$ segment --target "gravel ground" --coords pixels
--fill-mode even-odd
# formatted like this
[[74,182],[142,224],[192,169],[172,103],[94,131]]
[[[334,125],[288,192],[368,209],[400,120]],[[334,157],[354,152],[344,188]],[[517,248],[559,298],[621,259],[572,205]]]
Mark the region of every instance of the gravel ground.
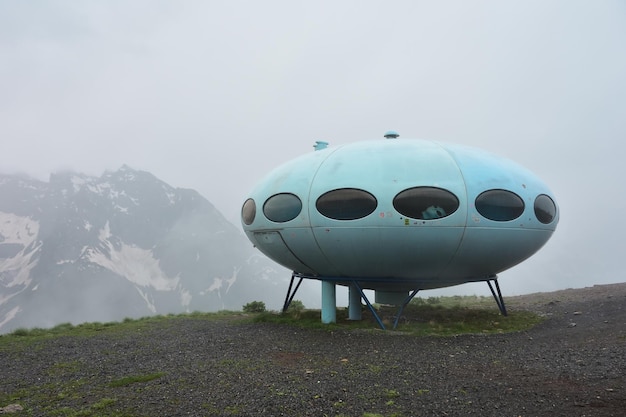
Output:
[[[12,415],[57,415],[200,416],[363,416],[369,414],[387,416],[626,416],[626,283],[505,298],[509,310],[528,309],[544,314],[547,319],[529,331],[510,334],[445,337],[417,337],[391,331],[336,331],[304,330],[276,324],[245,324],[232,320],[173,319],[158,325],[149,325],[133,334],[100,334],[89,337],[64,337],[37,342],[22,351],[0,350],[0,396],[25,408]],[[153,375],[152,380],[115,387],[110,383],[124,377]]]

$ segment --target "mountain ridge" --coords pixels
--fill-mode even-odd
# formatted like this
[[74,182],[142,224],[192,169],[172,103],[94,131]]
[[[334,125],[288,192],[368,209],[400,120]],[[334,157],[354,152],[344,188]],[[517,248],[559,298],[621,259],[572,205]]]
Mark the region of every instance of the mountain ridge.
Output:
[[46,327],[62,322],[107,321],[153,314],[240,309],[243,304],[268,294],[267,289],[286,281],[285,272],[252,248],[242,232],[225,218],[210,202],[195,190],[171,187],[150,173],[123,165],[117,171],[106,171],[99,177],[67,171],[51,174],[49,183],[19,175],[0,174],[0,334],[18,327]]

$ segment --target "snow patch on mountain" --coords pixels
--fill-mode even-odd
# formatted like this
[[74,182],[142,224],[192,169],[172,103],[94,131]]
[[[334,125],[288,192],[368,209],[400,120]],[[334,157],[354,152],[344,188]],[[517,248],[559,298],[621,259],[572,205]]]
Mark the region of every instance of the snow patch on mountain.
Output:
[[[37,260],[33,259],[42,243],[36,241],[39,230],[39,223],[29,217],[20,216],[10,213],[0,212],[0,245],[14,245],[16,253],[11,256],[0,255],[0,285],[5,288],[18,287],[18,286],[27,287],[30,283],[30,271],[37,265]],[[0,304],[16,294],[15,292],[0,298]]]
[[140,248],[133,245],[129,245],[123,242],[119,245],[114,246],[110,239],[112,237],[108,220],[104,227],[100,230],[99,237],[100,242],[104,245],[104,251],[100,248],[87,248],[85,254],[88,260],[105,268],[127,279],[138,286],[145,287],[149,287],[163,291],[170,291],[176,289],[180,280],[179,276],[172,278],[168,277],[163,271],[160,266],[159,260],[154,258],[152,251]]
[[225,295],[229,291],[231,287],[237,280],[237,276],[241,268],[242,267],[234,267],[233,270],[233,274],[228,278],[214,277],[211,285],[205,290],[200,292],[200,295],[204,295],[211,292],[217,291],[218,294],[221,298],[221,293],[224,288]]
[[156,314],[157,310],[155,305],[154,300],[147,291],[142,291],[141,287],[135,286],[135,288],[139,293],[145,302],[148,309],[154,314]]
[[70,180],[73,186],[74,193],[76,193],[81,189],[83,185],[87,183],[87,179],[86,178],[75,175],[73,176],[72,176]]
[[192,300],[192,295],[189,291],[185,289],[181,289],[180,291],[180,295],[181,305],[185,307],[186,308],[188,313],[188,308],[187,308],[190,304]]
[[10,310],[2,317],[0,317],[0,329],[4,325],[10,321],[15,318],[15,317],[20,311],[21,310],[19,306],[16,306]]
[[35,240],[39,231],[39,223],[29,217],[23,217],[10,213],[0,212],[0,243],[18,243],[27,246]]

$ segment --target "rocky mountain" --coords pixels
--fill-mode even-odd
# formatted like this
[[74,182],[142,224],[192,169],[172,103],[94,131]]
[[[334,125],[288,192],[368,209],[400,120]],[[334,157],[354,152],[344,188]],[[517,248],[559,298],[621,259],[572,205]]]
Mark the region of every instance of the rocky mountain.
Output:
[[284,297],[287,278],[285,271],[256,251],[238,228],[226,220],[211,203],[193,190],[173,188],[149,173],[125,167],[94,177],[68,172],[52,174],[48,183],[21,176],[0,175],[0,334],[21,327],[46,327],[65,322],[107,321],[157,314],[228,309],[240,310],[245,303],[255,300],[266,300],[268,294],[275,299]]

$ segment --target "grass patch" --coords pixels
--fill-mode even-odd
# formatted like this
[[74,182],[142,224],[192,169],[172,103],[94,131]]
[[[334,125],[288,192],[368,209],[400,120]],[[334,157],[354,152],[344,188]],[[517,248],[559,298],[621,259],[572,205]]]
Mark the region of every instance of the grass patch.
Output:
[[116,333],[122,333],[130,331],[139,331],[151,325],[175,325],[175,320],[182,319],[215,320],[219,320],[231,318],[244,317],[243,312],[229,311],[225,310],[211,313],[199,312],[151,316],[139,318],[127,318],[118,322],[97,322],[85,323],[74,325],[70,323],[63,323],[50,328],[19,328],[9,333],[0,335],[0,350],[4,342],[5,343],[18,340],[23,343],[28,340],[33,341],[46,339],[50,339],[63,336],[91,336],[95,334],[103,332]]
[[[296,313],[286,312],[288,313],[279,313],[271,311],[260,313],[253,316],[248,320],[257,323],[271,323],[293,325],[304,328],[329,330],[333,330],[343,328],[340,324],[325,324],[321,323],[321,314],[320,310],[303,310]],[[340,310],[338,310],[338,315],[344,315],[347,320],[347,313],[345,314]]]
[[[524,331],[543,321],[542,317],[534,313],[526,311],[517,311],[509,312],[508,316],[502,316],[490,297],[462,296],[452,297],[431,297],[427,299],[416,299],[407,306],[402,313],[396,330],[420,336],[446,336],[481,333],[486,334]],[[296,314],[288,313],[264,312],[256,315],[251,319],[255,322],[280,324],[312,329],[324,329],[330,331],[341,329],[378,329],[378,324],[368,308],[363,307],[361,321],[348,321],[348,311],[344,307],[336,310],[337,323],[331,324],[322,324],[320,310],[308,310],[300,311]],[[383,306],[375,305],[376,311],[388,330],[393,327],[398,309],[396,306]]]
[[[64,323],[48,329],[36,328],[15,330],[11,333],[0,335],[0,352],[4,349],[11,349],[19,346],[24,347],[34,342],[64,336],[88,337],[103,332],[124,334],[135,331],[141,331],[153,325],[174,326],[178,319],[216,320],[229,319],[238,319],[249,322],[282,324],[312,329],[322,329],[327,331],[357,329],[378,329],[378,324],[370,311],[364,306],[362,312],[362,320],[356,321],[348,320],[348,308],[338,308],[336,314],[337,322],[332,324],[321,324],[321,310],[293,309],[285,313],[280,313],[268,311],[254,314],[246,314],[235,311],[222,311],[214,313],[206,313],[196,312],[185,314],[152,316],[135,319],[127,318],[120,322],[98,322],[75,325]],[[501,315],[490,297],[464,296],[415,298],[404,310],[399,320],[397,330],[417,335],[428,335],[445,336],[469,333],[503,333],[527,330],[543,320],[539,315],[526,311],[512,311],[506,317]],[[397,312],[397,306],[376,306],[377,313],[387,328],[392,328]]]
[[406,331],[419,335],[428,335],[447,336],[461,334],[470,334],[482,333],[486,334],[515,332],[526,330],[541,322],[543,318],[534,313],[526,311],[517,311],[511,312],[506,316],[502,316],[498,309],[478,306],[452,305],[408,305],[399,321],[398,330]]
[[[9,395],[0,395],[0,405],[17,404],[23,406],[24,410],[15,413],[16,416],[27,415],[39,415],[73,417],[91,417],[101,416],[120,417],[124,416],[129,417],[134,415],[118,409],[119,405],[118,399],[106,396],[99,387],[86,388],[82,383],[58,381],[54,383],[49,383],[39,386],[35,386],[18,390]],[[84,401],[87,397],[96,399]]]

